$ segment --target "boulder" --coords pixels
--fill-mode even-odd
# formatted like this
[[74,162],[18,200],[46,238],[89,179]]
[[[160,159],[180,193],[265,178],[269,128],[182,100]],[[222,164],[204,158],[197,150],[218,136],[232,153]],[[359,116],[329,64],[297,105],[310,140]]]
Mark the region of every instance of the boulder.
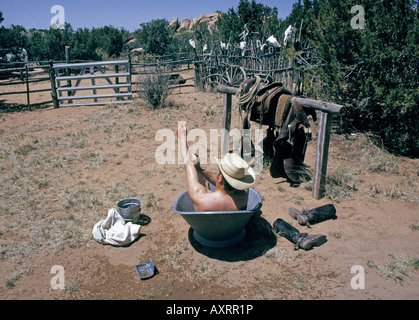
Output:
[[126,45],[127,45],[130,50],[136,48],[137,46],[137,39],[132,39],[128,41]]
[[208,14],[203,14],[196,18],[192,19],[184,19],[179,25],[179,21],[178,18],[173,18],[169,24],[169,28],[176,28],[175,30],[178,32],[187,31],[191,31],[194,27],[200,23],[207,23],[210,31],[214,30],[215,23],[218,19],[220,15],[220,13],[216,12]]
[[203,14],[196,18],[192,20],[192,23],[191,28],[195,26],[200,23],[210,23],[215,22],[218,18],[220,14],[217,12],[209,14]]
[[190,29],[190,28],[192,21],[191,19],[184,19],[181,23],[178,29],[177,30],[178,32],[185,31],[189,31]]
[[179,26],[179,20],[176,16],[175,18],[173,18],[169,24],[168,28],[175,31],[178,30]]

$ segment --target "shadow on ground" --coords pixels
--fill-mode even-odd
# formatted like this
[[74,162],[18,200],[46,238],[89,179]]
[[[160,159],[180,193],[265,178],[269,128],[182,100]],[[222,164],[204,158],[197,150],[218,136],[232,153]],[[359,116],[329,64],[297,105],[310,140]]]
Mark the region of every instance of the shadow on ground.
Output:
[[255,214],[250,220],[246,227],[246,236],[243,241],[236,245],[224,248],[213,248],[204,246],[197,242],[193,236],[193,230],[191,227],[188,234],[189,240],[193,248],[198,252],[208,257],[229,262],[246,261],[255,259],[265,254],[269,250],[276,246],[277,242],[277,237],[268,221],[263,218],[259,215]]
[[[19,112],[29,111],[28,105],[26,104],[6,103],[5,100],[0,100],[0,114],[4,113],[8,113]],[[39,109],[45,109],[49,108],[53,105],[52,104],[48,102],[44,103],[37,103],[31,104],[31,108],[32,110]]]

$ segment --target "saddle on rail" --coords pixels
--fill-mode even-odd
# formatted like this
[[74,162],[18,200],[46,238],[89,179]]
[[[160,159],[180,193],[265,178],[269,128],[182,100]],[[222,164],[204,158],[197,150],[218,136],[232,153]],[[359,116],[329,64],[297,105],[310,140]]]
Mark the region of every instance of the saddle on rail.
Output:
[[307,144],[311,139],[310,125],[308,119],[309,114],[316,122],[316,114],[314,110],[302,107],[295,99],[292,103],[292,94],[280,82],[268,83],[258,76],[249,76],[242,84],[237,95],[237,102],[241,110],[245,112],[245,116],[243,122],[243,129],[250,129],[250,123],[251,121],[268,126],[266,138],[263,141],[263,147],[264,155],[272,159],[270,173],[273,178],[283,177],[294,183],[300,183],[308,178],[306,172],[304,163]]

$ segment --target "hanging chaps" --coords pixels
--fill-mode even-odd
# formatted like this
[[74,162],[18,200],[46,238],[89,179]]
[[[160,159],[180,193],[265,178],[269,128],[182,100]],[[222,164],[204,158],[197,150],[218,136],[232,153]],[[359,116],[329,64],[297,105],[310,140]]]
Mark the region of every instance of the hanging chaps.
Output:
[[249,129],[251,121],[268,126],[267,135],[263,142],[263,149],[265,156],[269,157],[272,161],[270,169],[270,173],[273,178],[283,177],[294,183],[300,183],[309,179],[304,162],[306,152],[307,144],[311,139],[310,125],[308,119],[309,114],[316,122],[316,112],[311,109],[302,107],[297,101],[291,102],[292,94],[282,86],[284,85],[278,82],[267,84],[259,76],[250,76],[242,84],[237,95],[237,99],[240,109],[246,113],[243,122],[243,129]]

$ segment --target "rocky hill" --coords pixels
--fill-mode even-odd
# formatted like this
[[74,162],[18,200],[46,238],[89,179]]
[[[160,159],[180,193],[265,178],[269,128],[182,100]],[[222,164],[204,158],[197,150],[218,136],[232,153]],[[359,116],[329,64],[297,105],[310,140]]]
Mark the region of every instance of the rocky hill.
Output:
[[179,19],[176,17],[172,19],[169,25],[169,28],[175,30],[176,32],[191,31],[194,27],[200,23],[207,23],[210,31],[214,29],[215,23],[218,19],[220,15],[220,13],[216,12],[208,14],[203,14],[196,18],[192,19],[185,19],[179,23]]

